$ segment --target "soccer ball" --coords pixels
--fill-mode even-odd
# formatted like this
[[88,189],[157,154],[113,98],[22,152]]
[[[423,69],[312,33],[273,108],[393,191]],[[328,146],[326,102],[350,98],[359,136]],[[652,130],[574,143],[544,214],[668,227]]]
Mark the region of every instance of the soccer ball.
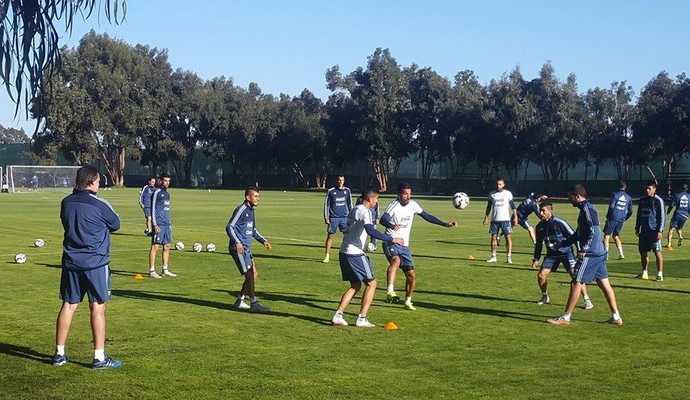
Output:
[[44,240],[39,238],[35,240],[34,245],[36,247],[43,247],[45,243],[44,244]]
[[176,241],[175,248],[177,250],[184,250],[185,246],[183,242],[182,241],[178,241],[177,243]]
[[371,242],[367,244],[367,251],[370,252],[374,252],[376,250],[376,246],[372,243]]
[[212,243],[210,243],[206,246],[206,250],[209,252],[215,252],[216,249],[216,245]]
[[193,248],[194,251],[197,252],[201,252],[201,251],[203,247],[200,243],[194,243]]
[[470,200],[467,194],[463,192],[458,192],[453,195],[452,202],[453,206],[457,209],[465,209],[469,204]]
[[16,254],[14,259],[17,264],[22,264],[26,262],[26,255],[23,253],[20,253]]

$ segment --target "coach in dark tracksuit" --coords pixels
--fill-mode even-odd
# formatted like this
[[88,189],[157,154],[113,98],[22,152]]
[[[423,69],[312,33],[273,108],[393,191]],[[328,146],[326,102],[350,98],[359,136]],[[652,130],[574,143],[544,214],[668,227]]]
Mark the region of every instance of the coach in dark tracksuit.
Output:
[[88,294],[91,313],[91,324],[94,347],[93,369],[118,368],[122,363],[118,360],[114,360],[104,353],[106,329],[105,315],[106,303],[111,299],[110,264],[110,232],[120,229],[120,219],[108,202],[97,197],[100,177],[97,169],[91,166],[84,166],[77,171],[76,186],[72,194],[62,200],[60,216],[64,230],[61,285],[60,294],[63,304],[57,318],[56,337],[56,352],[52,362],[54,366],[60,366],[69,361],[65,353],[65,345],[74,313],[85,295]]

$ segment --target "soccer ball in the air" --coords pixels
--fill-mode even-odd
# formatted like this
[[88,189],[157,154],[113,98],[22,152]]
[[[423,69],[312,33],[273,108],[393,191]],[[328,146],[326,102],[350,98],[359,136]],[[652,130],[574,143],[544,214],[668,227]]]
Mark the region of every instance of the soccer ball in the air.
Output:
[[19,264],[22,264],[26,262],[26,255],[23,253],[19,253],[15,255],[15,262]]
[[35,240],[34,245],[36,247],[43,247],[45,243],[44,244],[44,240],[39,238]]
[[209,252],[215,252],[216,249],[216,245],[212,243],[210,243],[206,246],[206,250]]
[[203,247],[200,243],[194,243],[193,248],[194,251],[197,252],[201,252],[201,251]]
[[175,249],[178,250],[184,250],[185,246],[183,242],[181,241],[179,241],[175,243]]
[[452,202],[453,206],[457,209],[462,209],[466,208],[469,204],[470,200],[467,194],[463,192],[458,192],[453,195]]

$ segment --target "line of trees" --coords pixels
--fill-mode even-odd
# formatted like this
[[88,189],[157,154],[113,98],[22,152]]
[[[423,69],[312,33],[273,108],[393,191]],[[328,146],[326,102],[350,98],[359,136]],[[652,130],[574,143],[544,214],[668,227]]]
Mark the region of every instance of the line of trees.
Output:
[[545,181],[561,180],[569,167],[584,162],[588,176],[596,179],[599,168],[607,162],[615,165],[620,179],[628,179],[632,166],[660,161],[670,174],[690,145],[690,81],[684,74],[672,79],[663,71],[648,82],[634,105],[634,91],[625,81],[580,93],[574,73],[561,82],[549,62],[544,64],[536,78],[526,81],[518,67],[483,86],[473,71],[461,71],[451,81],[429,68],[400,66],[387,49],[378,49],[368,58],[366,66],[344,74],[337,65],[325,71],[326,86],[332,92],[325,103],[306,88],[299,96],[264,94],[255,82],[243,89],[224,76],[204,81],[192,71],[171,68],[166,51],[142,45],[133,46],[92,31],[73,49],[61,48],[62,67],[44,88],[31,115],[43,122],[32,140],[32,155],[36,163],[53,163],[59,154],[76,164],[89,163],[100,157],[115,185],[123,185],[125,161],[131,157],[156,172],[161,166],[171,162],[182,185],[190,185],[193,154],[200,150],[213,159],[227,163],[250,184],[261,174],[290,169],[307,186],[307,173],[317,173],[317,186],[325,185],[326,174],[353,162],[367,161],[383,192],[387,189],[389,176],[394,175],[401,161],[413,157],[419,161],[423,179],[428,182],[438,164],[445,163],[452,179],[461,178],[469,164],[478,164],[482,175],[488,177],[498,173],[512,180],[520,180],[530,165],[540,165]]

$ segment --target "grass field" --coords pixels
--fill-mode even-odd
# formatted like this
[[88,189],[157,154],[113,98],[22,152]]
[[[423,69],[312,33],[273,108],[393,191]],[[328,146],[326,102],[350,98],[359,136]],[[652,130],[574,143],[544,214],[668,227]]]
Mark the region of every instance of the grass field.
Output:
[[[418,280],[414,312],[383,302],[386,261],[380,250],[371,256],[380,285],[368,318],[379,326],[373,329],[330,326],[330,319],[347,284],[340,279],[336,247],[330,264],[321,264],[325,231],[321,215],[324,193],[264,191],[257,213],[257,227],[274,244],[271,254],[256,244],[253,249],[260,274],[257,289],[260,301],[273,311],[268,315],[256,315],[230,309],[242,279],[229,256],[224,229],[231,212],[244,199],[240,191],[171,189],[174,239],[183,241],[188,249],[171,252],[170,269],[180,275],[175,278],[134,280],[134,273],[147,273],[148,238],[143,235],[144,221],[134,188],[99,192],[120,214],[123,228],[112,236],[113,301],[108,304],[107,352],[125,363],[119,370],[91,371],[92,349],[87,302],[78,309],[66,348],[71,361],[58,369],[49,363],[54,351],[54,323],[60,304],[58,297],[62,230],[59,220],[59,203],[68,192],[0,194],[0,399],[127,398],[331,399],[509,398],[680,399],[690,393],[688,309],[690,289],[690,244],[666,253],[665,282],[635,280],[639,264],[632,221],[626,224],[623,236],[627,259],[609,261],[609,270],[625,326],[618,327],[602,323],[610,317],[603,295],[594,285],[589,290],[596,309],[586,312],[579,303],[570,326],[549,326],[544,320],[562,313],[570,279],[562,270],[550,276],[551,305],[539,306],[535,272],[530,267],[532,247],[526,232],[519,227],[515,234],[514,264],[486,264],[489,237],[481,223],[485,202],[475,198],[465,211],[453,210],[447,197],[416,197],[424,209],[444,220],[457,219],[460,226],[450,230],[417,219],[411,233]],[[577,211],[568,204],[557,204],[554,213],[574,223]],[[217,244],[217,253],[191,252],[193,242]],[[29,261],[20,266],[12,261],[15,253],[25,252]],[[345,318],[354,323],[359,303],[357,298]],[[387,332],[381,326],[393,320],[401,329]],[[33,248],[35,238],[45,239],[44,248]],[[403,279],[399,273],[397,287],[402,293]],[[383,208],[391,199],[385,195],[380,201]]]

